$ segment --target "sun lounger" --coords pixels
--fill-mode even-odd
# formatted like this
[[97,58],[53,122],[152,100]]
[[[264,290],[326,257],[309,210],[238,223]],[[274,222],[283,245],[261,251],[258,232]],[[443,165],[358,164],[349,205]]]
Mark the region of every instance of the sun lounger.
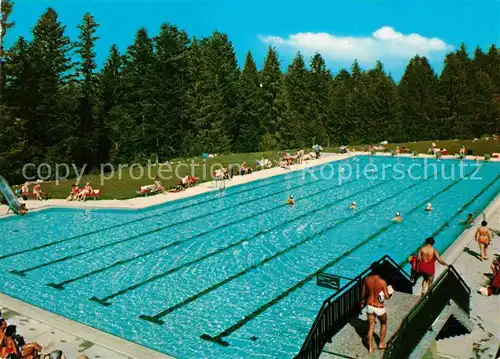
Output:
[[102,189],[98,189],[94,190],[90,193],[86,195],[86,198],[94,198],[94,200],[98,198],[102,195]]
[[149,186],[141,186],[137,192],[135,193],[139,196],[145,196],[159,193],[160,189],[152,185],[147,185]]

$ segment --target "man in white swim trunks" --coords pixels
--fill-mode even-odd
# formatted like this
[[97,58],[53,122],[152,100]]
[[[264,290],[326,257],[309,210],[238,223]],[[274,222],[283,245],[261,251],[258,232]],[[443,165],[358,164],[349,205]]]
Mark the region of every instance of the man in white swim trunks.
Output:
[[390,296],[386,282],[378,275],[380,263],[374,262],[371,266],[371,274],[364,279],[362,287],[362,307],[367,306],[366,311],[369,325],[368,332],[368,344],[370,353],[374,353],[373,344],[373,336],[375,328],[375,317],[377,317],[380,323],[380,334],[379,349],[383,350],[386,348],[385,339],[387,328],[387,317],[386,310],[384,306],[384,300],[388,300]]

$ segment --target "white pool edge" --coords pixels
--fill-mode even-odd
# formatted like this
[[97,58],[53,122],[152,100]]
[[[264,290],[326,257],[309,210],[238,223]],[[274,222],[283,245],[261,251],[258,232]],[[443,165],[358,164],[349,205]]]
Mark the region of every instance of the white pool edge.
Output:
[[68,333],[120,354],[136,359],[175,359],[175,358],[153,350],[132,342],[115,336],[59,315],[40,308],[11,297],[0,292],[0,303],[4,306],[27,317],[43,322],[52,327]]

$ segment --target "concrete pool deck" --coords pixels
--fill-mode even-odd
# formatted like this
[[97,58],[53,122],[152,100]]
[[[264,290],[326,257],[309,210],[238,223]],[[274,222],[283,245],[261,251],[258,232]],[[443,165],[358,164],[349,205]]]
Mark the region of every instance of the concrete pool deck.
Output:
[[[446,251],[443,255],[443,259],[454,266],[470,288],[471,318],[474,324],[474,329],[471,334],[437,341],[437,351],[442,358],[489,358],[494,359],[500,344],[500,294],[487,297],[478,293],[479,288],[488,284],[489,280],[485,273],[491,273],[490,265],[493,259],[500,257],[500,237],[497,235],[492,237],[492,244],[488,250],[489,260],[484,262],[479,259],[479,249],[475,239],[476,226],[465,230],[462,234]],[[489,228],[500,230],[500,195],[488,205],[484,212]],[[482,221],[482,214],[476,219],[476,223]],[[439,266],[437,276],[444,268]],[[420,289],[415,285],[416,290]]]
[[[60,316],[22,302],[4,295],[0,294],[0,307],[9,308],[5,313],[15,313],[9,321],[16,325],[20,323],[19,331],[30,341],[39,341],[43,346],[47,346],[52,350],[58,348],[64,350],[68,359],[75,358],[84,353],[90,358],[135,358],[140,359],[171,358],[165,355],[70,320]],[[38,210],[57,207],[90,208],[140,209],[215,190],[212,182],[207,182],[178,193],[170,193],[166,195],[158,195],[145,198],[135,198],[127,200],[100,200],[83,202],[68,202],[64,200],[34,201],[28,201],[31,210]],[[470,230],[463,233],[444,255],[446,260],[455,256],[454,264],[462,275],[462,269],[459,265],[463,260],[465,264],[463,271],[468,272],[466,257],[471,255],[464,252],[465,244],[470,242],[472,234]],[[232,180],[225,183],[229,187],[271,177],[289,172],[277,167],[267,170],[259,171],[247,176],[237,176]],[[293,165],[290,171],[297,171],[305,168],[348,158],[362,153],[342,155],[325,154],[321,159],[309,161],[307,164]],[[488,219],[493,227],[499,229],[500,211],[500,198],[497,197],[490,205],[487,210]],[[494,315],[490,310],[483,313],[482,304],[473,305],[474,315],[483,318]],[[488,300],[499,309],[496,313],[500,313],[500,305],[496,297],[482,297],[478,295],[479,299]],[[472,284],[468,282],[471,287],[471,302],[478,301],[474,296],[476,289]],[[473,259],[468,265],[477,270],[479,261]],[[446,351],[445,341],[437,343],[442,347],[443,355]],[[496,208],[496,225],[493,220],[492,208]],[[477,333],[483,335],[496,329],[489,329],[485,332]],[[460,358],[463,356],[453,356],[451,352],[447,357]],[[6,212],[6,206],[0,209],[2,214]],[[494,341],[490,338],[488,345],[494,345]],[[391,154],[380,154],[380,156],[391,156]],[[494,338],[498,344],[498,334]],[[468,276],[464,275],[465,280],[469,281]],[[493,321],[487,328],[492,328]],[[452,350],[456,345],[450,344]],[[500,247],[497,243],[497,252]],[[403,155],[400,157],[412,157]]]

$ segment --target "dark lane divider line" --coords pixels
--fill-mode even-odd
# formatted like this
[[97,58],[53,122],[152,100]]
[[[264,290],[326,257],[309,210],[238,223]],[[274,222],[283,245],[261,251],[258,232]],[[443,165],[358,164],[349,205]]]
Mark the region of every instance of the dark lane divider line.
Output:
[[[468,207],[482,195],[490,188],[493,186],[500,177],[500,175],[497,175],[494,180],[487,185],[477,194],[471,199],[467,202],[451,216],[451,218],[442,225],[435,231],[431,235],[431,237],[435,237],[442,232],[445,228],[449,227],[451,221],[455,219],[459,215],[465,211]],[[402,267],[408,262],[406,260],[398,264]],[[412,253],[420,249],[421,245],[420,247],[415,248]]]
[[232,207],[225,208],[214,212],[209,212],[194,218],[187,219],[169,224],[165,226],[159,227],[152,230],[141,233],[137,235],[96,247],[76,254],[70,255],[35,266],[21,270],[11,270],[10,272],[17,275],[23,276],[28,272],[58,263],[87,254],[91,252],[136,239],[150,234],[157,233],[176,226],[195,220],[197,220],[221,213],[222,212],[232,210],[236,207],[242,205],[246,205],[253,202],[259,201],[272,196],[288,192],[295,189],[319,183],[324,180],[320,179],[303,184],[301,184],[290,189],[281,190],[274,193],[241,202],[236,204]]
[[[210,336],[209,334],[203,334],[199,337],[204,340],[211,341],[223,346],[229,346],[228,342],[221,339],[230,335],[258,316],[265,311],[279,302],[311,280],[314,279],[317,274],[326,270],[363,246],[367,244],[372,240],[380,235],[397,223],[391,223],[368,237],[364,240],[321,267],[315,272],[306,277],[270,301],[260,307],[256,310],[220,333],[214,336]],[[465,178],[470,176],[475,171],[471,171],[468,175],[463,177],[458,180],[453,182],[441,190],[437,192],[430,197],[420,203],[411,210],[409,214],[413,213],[417,210],[422,209],[423,206],[435,198],[460,182]],[[158,321],[157,316],[147,319],[153,322]]]
[[[215,284],[177,304],[158,313],[152,316],[144,315],[139,316],[139,318],[161,325],[165,322],[159,319],[174,311],[192,302],[218,288],[244,275],[250,271],[259,267],[272,260],[277,258],[286,253],[310,241],[317,236],[341,224],[349,221],[355,218],[361,214],[389,200],[398,196],[404,192],[426,181],[432,177],[428,177],[422,181],[417,182],[401,190],[396,193],[373,204],[355,213],[351,217],[347,217],[326,227],[307,237],[293,245],[281,251],[277,252],[273,255],[249,267],[244,270],[229,277],[222,281]],[[433,177],[437,175],[437,173],[433,175]]]
[[[214,197],[202,202],[191,204],[187,204],[179,207],[155,214],[143,217],[127,222],[114,225],[108,227],[62,239],[42,245],[3,255],[0,255],[0,260],[33,251],[53,246],[54,245],[99,233],[105,231],[125,226],[145,220],[167,214],[171,212],[185,209],[212,202],[222,198],[226,198],[238,194],[269,186],[281,182],[279,181],[275,181],[273,182],[239,191],[221,197],[215,194]],[[301,176],[291,176],[293,177],[283,180],[285,181],[289,181]],[[298,173],[302,176],[302,170]]]
[[[311,215],[343,201],[351,197],[356,196],[392,181],[391,179],[387,181],[384,181],[347,196],[345,196],[330,203],[298,216],[295,218],[270,228],[261,231],[249,237],[246,237],[234,243],[198,258],[194,260],[190,261],[138,283],[103,298],[92,297],[90,300],[95,301],[103,305],[108,306],[112,304],[109,300],[129,292],[149,283],[169,275],[189,266],[233,248],[245,242],[276,229],[287,225],[297,220]],[[299,199],[298,202],[310,197],[321,195],[324,191]],[[69,281],[65,281],[57,284],[47,284],[59,289],[59,285],[62,283],[64,284]],[[327,190],[330,191],[337,189],[338,187],[336,186]],[[143,256],[143,255],[130,259],[133,260]],[[278,207],[271,210],[274,210],[283,206],[282,204]],[[101,269],[96,271],[97,272],[103,271]],[[258,213],[262,214],[269,211]],[[348,183],[356,183],[352,181]]]

